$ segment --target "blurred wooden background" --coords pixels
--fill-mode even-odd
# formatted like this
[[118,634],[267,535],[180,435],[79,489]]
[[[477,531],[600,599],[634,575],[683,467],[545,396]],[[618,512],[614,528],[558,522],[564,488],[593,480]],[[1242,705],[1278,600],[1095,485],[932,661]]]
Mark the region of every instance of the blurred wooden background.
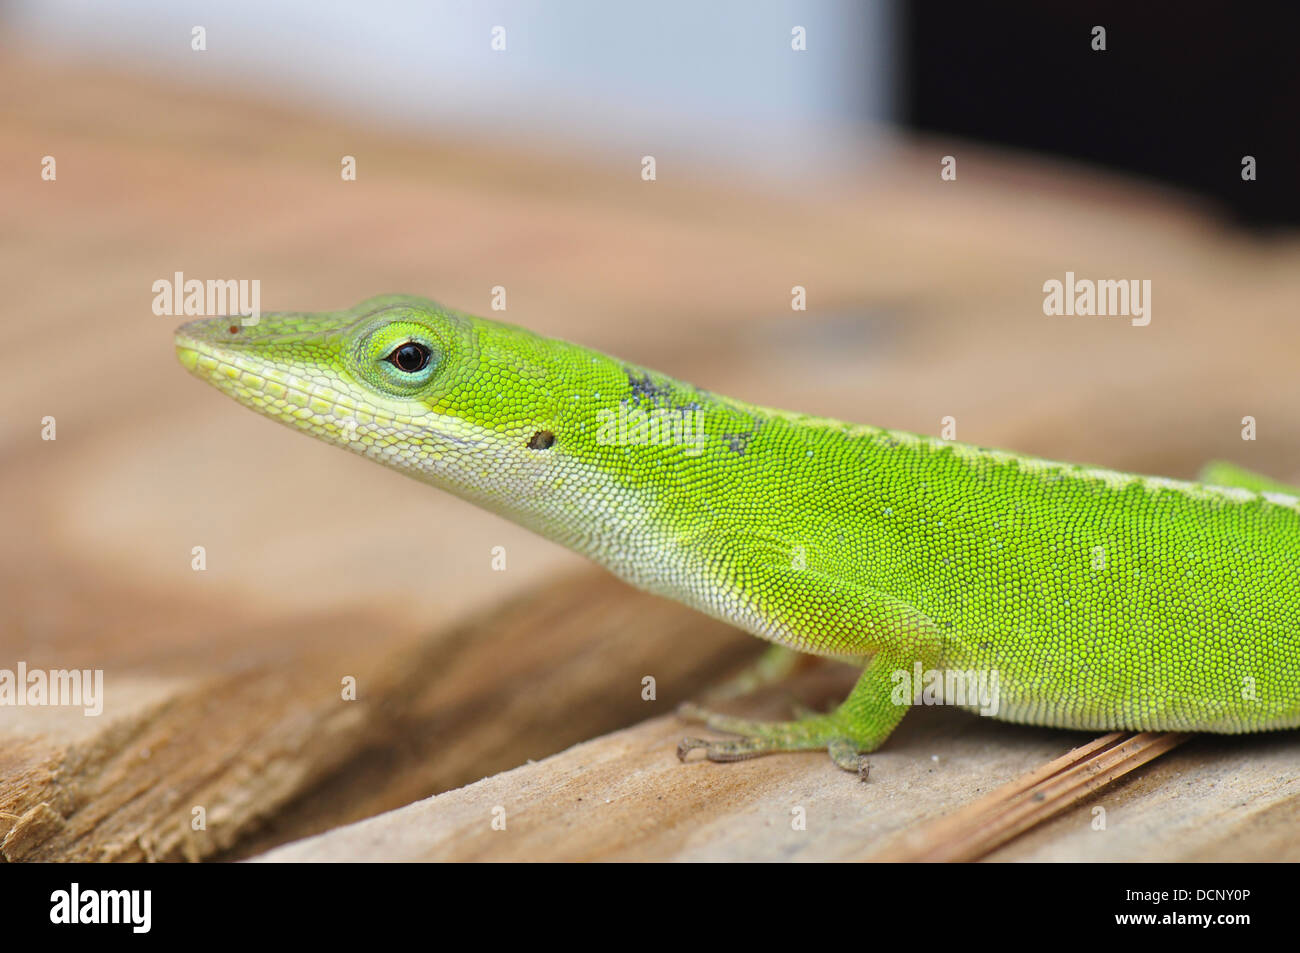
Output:
[[[916,711],[875,760],[869,786],[832,770],[824,755],[785,755],[737,765],[677,765],[672,708],[754,656],[756,640],[620,585],[566,552],[454,499],[258,418],[183,373],[172,353],[173,318],[152,315],[152,281],[170,276],[260,278],[263,309],[332,310],[381,292],[418,293],[485,314],[494,284],[508,288],[508,319],[760,403],[933,434],[949,414],[965,442],[1186,478],[1208,457],[1225,457],[1283,478],[1300,479],[1300,241],[1227,232],[1204,210],[1140,184],[942,141],[900,144],[848,175],[772,187],[736,169],[692,170],[660,154],[656,183],[641,181],[639,154],[608,161],[361,127],[177,86],[11,57],[0,65],[0,264],[4,350],[0,667],[103,667],[108,701],[99,719],[62,709],[0,708],[0,855],[9,860],[239,858],[439,793],[437,799],[274,853],[273,857],[819,858],[867,856],[916,822],[938,816],[1081,742],[1081,735],[1002,725],[951,712]],[[994,855],[1048,859],[1297,858],[1300,743],[1292,732],[1263,738],[1194,740],[1105,794],[1110,829],[1093,833],[1086,804]],[[1152,280],[1152,324],[1138,329],[1122,318],[1044,317],[1042,283],[1065,274]],[[830,699],[843,673],[819,669],[759,702],[778,711],[790,695]],[[791,804],[817,818],[807,833],[790,830]],[[497,805],[515,819],[499,837],[487,826]],[[940,181],[939,158],[957,155],[958,181]],[[341,156],[357,156],[358,181],[340,181]],[[794,284],[808,288],[808,312],[789,310]],[[358,701],[339,699],[344,676],[358,678]],[[1244,415],[1258,419],[1258,441],[1240,440]],[[640,699],[645,674],[657,676],[659,699]],[[193,546],[207,547],[207,571],[191,571]],[[491,571],[490,551],[505,546],[508,571]],[[41,181],[44,155],[56,157],[58,180]],[[44,416],[57,418],[57,441],[40,439]]]

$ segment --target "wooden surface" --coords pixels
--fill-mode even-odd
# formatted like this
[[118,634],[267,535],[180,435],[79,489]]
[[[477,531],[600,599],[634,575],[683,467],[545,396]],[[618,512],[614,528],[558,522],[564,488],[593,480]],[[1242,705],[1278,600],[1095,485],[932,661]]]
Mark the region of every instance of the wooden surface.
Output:
[[[0,854],[9,859],[241,857],[437,793],[374,822],[424,856],[857,857],[1087,739],[938,711],[911,714],[861,788],[816,756],[782,756],[740,765],[677,765],[672,749],[682,729],[666,716],[643,723],[640,676],[661,672],[659,709],[700,690],[758,648],[752,639],[624,588],[560,549],[451,498],[254,416],[182,373],[171,350],[175,319],[151,314],[153,280],[172,276],[260,278],[264,309],[337,309],[382,291],[420,293],[484,313],[494,284],[509,288],[508,320],[579,341],[748,400],[927,433],[952,414],[966,442],[1185,478],[1208,457],[1226,457],[1286,479],[1300,477],[1299,245],[1290,235],[1258,239],[1221,229],[1199,209],[1133,184],[945,142],[899,145],[846,178],[813,177],[781,189],[748,181],[743,167],[705,175],[661,157],[659,182],[640,181],[640,155],[608,160],[486,147],[432,130],[425,140],[192,90],[183,75],[163,84],[9,55],[0,71],[0,275],[3,354],[0,493],[0,666],[103,667],[108,700],[99,719],[59,709],[0,709]],[[1293,857],[1299,746],[1294,733],[1250,740],[1195,740],[1120,782],[1110,835],[1090,832],[1086,804],[1003,848],[1006,858]],[[1118,319],[1044,317],[1041,284],[1065,273],[1153,280],[1153,323],[1139,330]],[[286,850],[347,852],[359,828],[346,828]],[[509,834],[479,828],[489,801],[507,806]],[[938,157],[959,156],[958,182],[939,181]],[[789,808],[807,801],[809,831],[789,830]],[[341,155],[358,156],[358,182],[339,181]],[[792,285],[808,287],[809,311],[789,311]],[[340,679],[358,678],[358,702],[340,702]],[[41,156],[57,157],[58,181],[40,180]],[[1259,420],[1259,440],[1242,443],[1240,419]],[[207,831],[190,830],[192,807],[207,808]],[[191,571],[194,545],[207,547],[208,570]],[[39,439],[44,416],[57,418],[57,441]],[[508,571],[493,572],[490,551],[507,550]]]
[[[661,718],[582,744],[547,759],[264,854],[258,859],[273,862],[526,860],[611,861],[647,860],[748,861],[870,860],[897,856],[907,848],[909,832],[1087,740],[1078,733],[997,724],[949,710],[930,708],[910,713],[885,749],[872,756],[869,782],[834,768],[823,754],[788,754],[733,764],[678,763],[673,748],[684,729],[674,718]],[[1200,738],[1148,765],[1099,795],[987,856],[987,860],[1178,861],[1264,859],[1300,861],[1300,792],[1294,736],[1251,737],[1236,743]],[[505,831],[492,827],[497,810],[505,812]]]
[[[285,640],[282,627],[218,630],[202,670],[148,666],[153,679],[115,685],[108,667],[108,691],[139,702],[132,711],[118,705],[111,720],[77,736],[22,735],[23,728],[48,726],[48,711],[25,709],[16,724],[22,743],[6,750],[4,810],[11,822],[1,846],[7,860],[194,860],[219,852],[228,859],[401,805],[563,748],[598,730],[629,724],[693,696],[753,655],[758,645],[737,639],[729,628],[670,603],[628,590],[604,573],[584,572],[548,585],[483,616],[425,638],[358,640],[374,623],[360,615],[298,619],[288,630],[304,641]],[[642,701],[642,679],[649,673],[658,681],[658,699]],[[357,679],[357,700],[341,699],[341,676]],[[194,806],[206,809],[206,830],[194,831],[190,820]]]

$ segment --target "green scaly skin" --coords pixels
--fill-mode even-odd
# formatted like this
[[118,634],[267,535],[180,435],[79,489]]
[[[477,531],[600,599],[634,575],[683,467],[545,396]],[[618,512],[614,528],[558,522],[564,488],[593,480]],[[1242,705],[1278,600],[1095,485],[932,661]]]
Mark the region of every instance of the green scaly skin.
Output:
[[[1300,505],[1294,491],[1225,463],[1213,465],[1203,485],[1054,462],[905,433],[751,406],[573,344],[446,309],[424,299],[388,295],[333,314],[269,314],[249,328],[219,317],[189,323],[176,332],[177,355],[187,369],[254,410],[458,495],[592,558],[635,586],[663,595],[797,651],[854,661],[863,674],[838,709],[788,722],[753,722],[691,708],[689,714],[740,739],[682,742],[718,761],[776,751],[826,748],[841,767],[863,771],[862,753],[878,748],[919,695],[895,688],[915,671],[968,671],[996,676],[999,719],[1079,729],[1247,732],[1300,726]],[[668,443],[630,442],[607,424],[620,410],[703,424],[698,445],[684,428]],[[421,370],[402,370],[389,357],[409,342],[429,361]],[[989,700],[949,694],[946,699],[976,710]]]

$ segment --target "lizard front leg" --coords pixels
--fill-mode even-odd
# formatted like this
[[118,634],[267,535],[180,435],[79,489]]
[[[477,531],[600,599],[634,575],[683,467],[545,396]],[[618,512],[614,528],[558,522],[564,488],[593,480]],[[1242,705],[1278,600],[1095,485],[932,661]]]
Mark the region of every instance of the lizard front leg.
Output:
[[[815,648],[834,647],[836,651],[871,656],[848,698],[830,713],[810,713],[791,721],[758,721],[717,713],[687,703],[679,709],[680,716],[741,738],[718,740],[685,737],[678,747],[678,757],[684,761],[692,750],[703,750],[708,761],[735,761],[771,753],[826,749],[837,766],[865,777],[867,764],[862,754],[877,749],[901,720],[911,702],[910,692],[899,698],[897,672],[911,673],[917,661],[927,670],[938,664],[941,642],[937,627],[924,614],[895,598],[807,570],[778,569],[764,574],[762,591],[773,594],[763,601],[772,618],[793,620],[784,624],[790,644]],[[781,606],[787,598],[798,604]]]
[[682,705],[677,712],[686,720],[699,722],[715,730],[742,736],[736,739],[713,740],[687,737],[680,742],[677,750],[679,759],[685,760],[691,750],[702,749],[708,760],[720,762],[740,760],[771,753],[811,750],[826,750],[836,765],[865,779],[867,771],[866,753],[876,750],[890,734],[907,711],[907,704],[895,704],[893,688],[897,684],[892,674],[899,669],[910,670],[912,662],[893,661],[884,653],[878,653],[866,666],[848,697],[833,711],[821,714],[812,713],[792,721],[758,721],[710,711],[689,703]]

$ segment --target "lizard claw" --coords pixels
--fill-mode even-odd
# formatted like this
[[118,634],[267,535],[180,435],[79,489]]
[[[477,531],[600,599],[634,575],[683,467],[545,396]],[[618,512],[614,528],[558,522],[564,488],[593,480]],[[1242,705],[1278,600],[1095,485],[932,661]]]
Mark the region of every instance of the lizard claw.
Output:
[[712,740],[688,737],[682,739],[677,748],[677,753],[679,760],[685,761],[691,750],[700,749],[704,750],[706,759],[713,762],[729,762],[749,759],[757,756],[782,750],[771,741],[763,738],[746,738],[719,740]]
[[844,770],[856,773],[861,781],[866,782],[869,771],[869,764],[866,756],[859,754],[858,745],[848,738],[832,738],[827,745],[829,755],[836,765]]

